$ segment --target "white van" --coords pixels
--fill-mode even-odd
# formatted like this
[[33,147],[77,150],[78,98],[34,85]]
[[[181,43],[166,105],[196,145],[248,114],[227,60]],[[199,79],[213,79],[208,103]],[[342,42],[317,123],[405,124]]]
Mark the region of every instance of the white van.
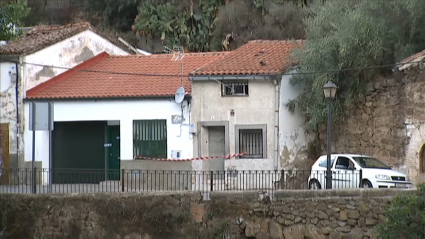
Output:
[[[332,189],[355,188],[363,187],[364,188],[411,188],[412,184],[405,174],[395,171],[377,159],[366,155],[350,154],[332,154],[331,157],[332,185]],[[312,165],[310,177],[308,179],[308,185],[310,189],[326,189],[327,156],[323,155],[318,158]]]

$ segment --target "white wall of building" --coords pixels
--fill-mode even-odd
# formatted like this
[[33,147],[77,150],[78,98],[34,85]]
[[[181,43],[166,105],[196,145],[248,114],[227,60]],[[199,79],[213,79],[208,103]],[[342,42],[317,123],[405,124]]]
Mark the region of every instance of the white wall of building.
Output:
[[305,129],[306,121],[303,115],[297,110],[293,113],[290,112],[286,105],[287,101],[294,99],[302,92],[302,88],[299,85],[295,86],[290,83],[291,75],[284,75],[282,78],[280,88],[279,122],[279,151],[280,167],[283,168],[296,166],[296,164],[307,159],[307,147],[309,140]]
[[[234,124],[267,124],[267,158],[263,159],[233,159],[225,161],[225,169],[248,170],[275,170],[274,161],[274,155],[275,97],[275,88],[272,82],[254,81],[249,82],[249,97],[221,97],[221,87],[220,83],[215,81],[207,82],[198,82],[194,81],[192,86],[193,104],[193,118],[195,123],[202,121],[229,121],[229,134],[230,152],[232,155],[235,151],[235,135]],[[288,167],[294,167],[297,163],[307,159],[307,146],[310,139],[306,134],[304,116],[298,111],[291,113],[286,106],[287,101],[295,98],[302,92],[302,88],[295,86],[290,83],[291,75],[284,75],[281,79],[279,91],[279,144],[278,169]],[[202,161],[197,161],[193,163],[193,169],[204,169]],[[194,154],[197,155],[198,147],[197,141],[199,136],[194,139]],[[235,116],[230,116],[230,109],[235,110]]]
[[[100,101],[81,101],[69,102],[63,101],[54,103],[54,122],[69,121],[120,121],[120,139],[121,149],[120,156],[121,160],[132,160],[134,156],[133,153],[133,120],[163,119],[167,119],[167,156],[171,159],[171,150],[181,150],[181,158],[193,158],[193,149],[192,136],[189,132],[189,108],[186,101],[182,102],[185,121],[183,124],[172,124],[171,119],[171,115],[181,115],[181,105],[176,103],[172,100],[121,100],[112,101],[108,100]],[[49,168],[48,131],[37,131],[35,143],[36,161],[42,161],[42,168]],[[25,161],[32,161],[32,132],[25,128],[25,140],[26,144],[25,151]],[[26,123],[28,126],[29,104],[25,104]]]

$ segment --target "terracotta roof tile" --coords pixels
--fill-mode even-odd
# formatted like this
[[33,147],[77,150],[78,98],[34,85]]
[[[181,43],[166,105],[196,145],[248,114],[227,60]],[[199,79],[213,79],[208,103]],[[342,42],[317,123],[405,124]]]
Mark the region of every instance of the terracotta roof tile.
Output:
[[[172,97],[177,89],[181,84],[181,63],[183,60],[183,74],[187,76],[183,78],[183,85],[188,95],[191,94],[191,85],[187,75],[194,70],[224,56],[226,54],[221,52],[214,53],[189,53],[185,55],[182,61],[171,61],[172,54],[162,54],[147,56],[136,55],[124,56],[110,56],[106,53],[100,54],[79,65],[74,68],[63,73],[27,91],[27,99],[66,99],[89,98],[112,98]],[[161,76],[146,76],[148,75],[163,75]]]
[[293,41],[289,40],[254,40],[229,53],[222,59],[218,60],[213,63],[198,69],[191,73],[191,75],[197,76],[204,75],[270,75],[282,73],[290,67],[294,65],[294,62],[289,57],[292,50],[303,45],[303,40],[297,40]]
[[0,55],[14,55],[31,54],[56,43],[66,39],[86,30],[90,30],[100,35],[104,38],[123,49],[130,53],[135,53],[130,51],[121,43],[117,40],[114,40],[98,32],[87,22],[81,22],[60,26],[39,26],[33,27],[33,29],[25,33],[17,39],[9,41],[6,45],[0,45]]

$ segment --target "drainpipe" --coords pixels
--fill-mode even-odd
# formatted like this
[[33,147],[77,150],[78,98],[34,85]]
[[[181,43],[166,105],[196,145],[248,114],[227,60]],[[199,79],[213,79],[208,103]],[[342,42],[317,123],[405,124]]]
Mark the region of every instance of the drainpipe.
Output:
[[280,96],[280,92],[279,83],[277,80],[273,80],[273,83],[275,87],[275,118],[274,137],[274,170],[278,170],[279,154],[279,136],[278,138],[279,132],[279,114]]

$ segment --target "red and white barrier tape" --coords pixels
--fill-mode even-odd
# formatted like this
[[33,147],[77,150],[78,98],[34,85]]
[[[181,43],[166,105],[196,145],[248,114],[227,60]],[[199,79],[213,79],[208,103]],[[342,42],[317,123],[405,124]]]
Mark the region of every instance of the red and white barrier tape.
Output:
[[247,152],[242,152],[244,153],[233,154],[217,156],[199,157],[198,158],[182,159],[168,159],[154,158],[139,156],[135,156],[134,159],[144,160],[148,160],[165,161],[189,161],[200,160],[219,159],[228,159],[233,158],[247,154]]

